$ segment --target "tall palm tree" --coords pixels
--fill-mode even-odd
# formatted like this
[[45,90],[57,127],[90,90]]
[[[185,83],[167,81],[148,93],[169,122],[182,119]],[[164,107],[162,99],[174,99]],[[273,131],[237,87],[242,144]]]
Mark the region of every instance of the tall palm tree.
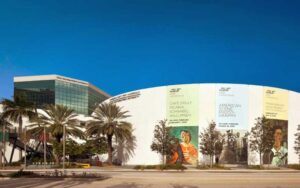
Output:
[[[32,124],[28,126],[28,131],[32,137],[38,139],[42,134],[43,136],[44,129],[44,125],[46,128],[46,132],[49,133],[52,138],[54,138],[54,141],[59,144],[61,143],[64,135],[64,128],[65,126],[65,130],[66,136],[72,136],[80,138],[83,138],[83,132],[82,132],[79,120],[77,119],[77,115],[74,111],[74,110],[68,108],[68,107],[60,105],[47,105],[44,109],[44,113],[39,113],[37,118],[33,120]],[[55,159],[57,164],[59,164],[59,155],[57,151],[54,151]]]
[[[7,119],[3,117],[3,113],[1,113],[0,116],[0,127],[2,134],[2,139],[1,141],[2,143],[0,151],[0,166],[2,166],[2,159],[3,157],[5,163],[5,150],[4,152],[5,144],[5,140],[6,136],[5,135],[5,131],[9,129],[9,127],[13,126],[12,125]],[[2,152],[3,150],[3,154]]]
[[[18,131],[18,135],[19,137],[22,135],[23,123],[23,118],[28,118],[29,120],[35,117],[36,115],[35,110],[34,112],[34,107],[33,103],[29,102],[24,98],[20,96],[16,96],[15,95],[14,100],[4,99],[0,102],[3,106],[3,117],[10,121],[14,122],[19,124]],[[21,160],[22,156],[22,151],[20,151],[19,159]]]
[[92,136],[100,137],[101,135],[106,136],[107,141],[108,157],[108,162],[111,166],[112,164],[112,154],[113,152],[112,141],[114,135],[117,139],[124,140],[130,140],[132,137],[132,124],[124,120],[130,115],[127,115],[128,111],[122,111],[122,108],[118,106],[114,103],[102,103],[97,107],[92,115],[94,119],[94,120],[87,122],[87,135]]

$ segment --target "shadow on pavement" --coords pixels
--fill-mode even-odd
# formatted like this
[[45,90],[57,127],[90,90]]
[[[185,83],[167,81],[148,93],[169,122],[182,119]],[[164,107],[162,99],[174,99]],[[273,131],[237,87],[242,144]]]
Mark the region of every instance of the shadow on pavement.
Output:
[[75,186],[80,186],[80,184],[83,188],[84,186],[90,184],[95,181],[101,181],[107,179],[108,179],[108,177],[106,178],[99,179],[95,178],[76,178],[63,180],[65,179],[61,178],[17,178],[6,180],[1,180],[0,183],[0,188],[20,188],[18,187],[27,188],[38,187],[40,186],[46,188],[58,187],[62,187],[67,188]]
[[119,184],[106,187],[107,188],[136,188],[140,187],[140,186],[134,183],[121,183],[123,184]]
[[[150,184],[148,185],[140,185],[133,183],[121,183],[123,184],[119,184],[111,186],[105,187],[108,188],[142,188],[153,187],[157,187],[155,186]],[[184,185],[180,184],[170,184],[171,187],[176,188],[199,188],[196,186]]]
[[185,185],[179,184],[171,184],[173,188],[198,188],[198,186]]

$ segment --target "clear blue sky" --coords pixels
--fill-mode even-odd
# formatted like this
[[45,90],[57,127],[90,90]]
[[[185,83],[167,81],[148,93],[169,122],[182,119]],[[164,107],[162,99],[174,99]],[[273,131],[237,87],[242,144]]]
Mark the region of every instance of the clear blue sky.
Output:
[[300,1],[274,0],[265,1],[261,0],[235,0],[180,0],[102,0],[73,0],[67,1],[59,0],[37,1],[25,0],[0,0],[0,97],[11,97],[13,93],[13,76],[52,74],[58,74],[88,81],[113,95],[132,90],[169,84],[220,82],[227,83],[242,83],[274,86],[293,90],[300,91]]

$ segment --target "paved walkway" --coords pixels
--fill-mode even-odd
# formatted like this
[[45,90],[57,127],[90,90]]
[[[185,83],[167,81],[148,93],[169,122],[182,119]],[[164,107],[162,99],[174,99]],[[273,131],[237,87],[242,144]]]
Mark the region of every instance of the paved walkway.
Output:
[[245,188],[296,188],[300,187],[300,173],[267,173],[263,172],[257,173],[221,173],[217,172],[213,173],[205,172],[200,173],[198,172],[149,172],[151,171],[143,172],[120,172],[122,171],[114,172],[102,172],[102,174],[105,178],[101,180],[92,179],[59,179],[61,178],[53,179],[30,178],[8,179],[2,179],[0,182],[0,188],[46,188],[58,187],[59,188],[67,188],[71,187],[78,188],[97,188],[101,187],[110,188],[189,188]]

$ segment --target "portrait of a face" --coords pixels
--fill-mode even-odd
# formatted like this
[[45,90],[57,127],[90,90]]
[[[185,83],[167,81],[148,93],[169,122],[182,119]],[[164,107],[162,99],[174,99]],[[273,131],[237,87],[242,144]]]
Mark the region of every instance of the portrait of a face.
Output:
[[282,139],[282,130],[280,129],[276,129],[274,133],[274,139],[275,143],[281,143]]
[[191,136],[189,132],[187,131],[181,131],[181,139],[183,142],[188,144],[188,142],[189,144],[191,140]]
[[196,165],[196,164],[198,157],[198,149],[197,151],[198,143],[198,127],[194,126],[185,126],[181,127],[174,127],[170,130],[170,134],[174,136],[176,139],[175,144],[176,142],[172,156],[168,162],[168,163],[173,164],[180,162],[180,163]]

